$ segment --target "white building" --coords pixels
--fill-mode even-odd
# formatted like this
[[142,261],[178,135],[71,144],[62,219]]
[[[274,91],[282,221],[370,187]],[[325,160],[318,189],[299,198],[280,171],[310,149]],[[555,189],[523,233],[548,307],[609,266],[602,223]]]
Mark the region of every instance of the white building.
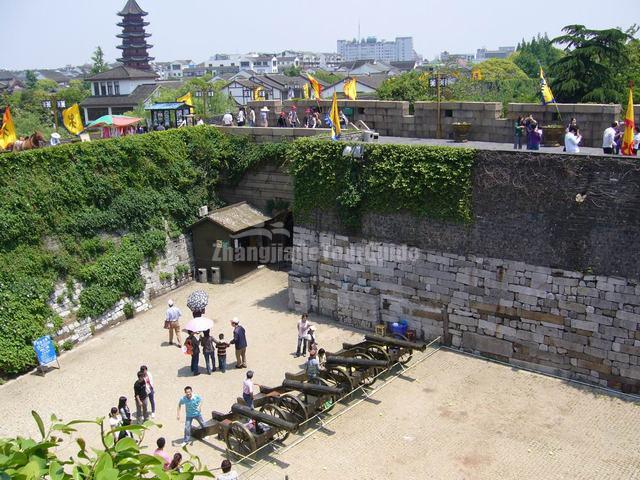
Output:
[[184,78],[184,71],[187,69],[196,67],[192,60],[175,60],[171,62],[157,62],[152,65],[153,69],[159,76],[161,80],[171,80]]
[[260,74],[269,73],[278,73],[278,58],[272,55],[260,55],[256,53],[250,53],[244,55],[232,54],[234,55],[218,54],[212,57],[206,62],[206,66],[211,68],[220,67],[238,67],[242,70],[250,70]]
[[516,48],[511,46],[507,46],[505,47],[499,47],[498,50],[489,50],[485,48],[477,49],[476,60],[481,61],[492,58],[499,58],[503,59],[508,57],[515,52]]
[[369,59],[386,62],[405,61],[415,60],[417,56],[413,49],[413,41],[412,37],[398,37],[393,41],[378,41],[376,37],[369,37],[360,41],[354,40],[337,40],[337,50],[343,61],[349,61]]

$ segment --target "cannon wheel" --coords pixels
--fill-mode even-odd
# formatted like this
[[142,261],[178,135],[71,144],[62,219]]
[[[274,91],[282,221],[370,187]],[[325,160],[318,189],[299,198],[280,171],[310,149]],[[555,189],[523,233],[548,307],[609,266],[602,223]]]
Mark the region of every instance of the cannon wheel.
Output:
[[[288,421],[288,417],[286,413],[278,406],[272,403],[267,403],[260,408],[260,411],[272,416],[279,418],[283,420]],[[289,431],[280,429],[275,429],[275,433],[273,437],[277,441],[281,442],[285,441],[288,437],[290,433]],[[274,426],[269,428],[275,428]]]
[[[400,348],[399,351],[400,352],[398,358],[398,362],[404,366],[405,366],[412,360],[413,350],[408,348]],[[394,338],[401,340],[409,341],[406,336],[399,334],[394,334]]]
[[366,353],[374,359],[378,360],[382,360],[390,363],[390,358],[386,350],[382,347],[378,345],[368,345]]
[[290,393],[285,393],[278,398],[277,403],[278,407],[287,415],[292,419],[290,420],[299,425],[308,419],[307,411],[304,404],[297,396]]
[[[383,368],[377,367],[367,367],[358,370],[362,373],[361,384],[368,387],[374,384],[376,380],[376,376],[383,371]],[[353,358],[372,360],[372,356],[365,353],[356,353]]]
[[225,437],[227,448],[237,455],[244,456],[248,455],[257,449],[256,440],[252,433],[239,421],[233,421],[230,426]]
[[353,389],[350,379],[349,375],[343,370],[337,367],[329,367],[326,371],[326,379],[329,383],[339,388],[342,388],[345,394],[351,392]]
[[[325,413],[330,411],[334,408],[338,398],[336,395],[328,395],[329,399],[325,400],[324,404],[319,406],[319,409],[324,410]],[[323,378],[318,378],[319,381],[321,385],[329,386],[333,386]],[[330,400],[331,404],[326,406],[326,411],[324,406]]]

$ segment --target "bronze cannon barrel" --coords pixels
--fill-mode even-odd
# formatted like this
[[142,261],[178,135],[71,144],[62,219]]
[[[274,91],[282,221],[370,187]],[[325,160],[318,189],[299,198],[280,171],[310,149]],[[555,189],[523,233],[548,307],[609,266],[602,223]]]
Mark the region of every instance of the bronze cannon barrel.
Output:
[[286,378],[283,382],[283,387],[305,393],[320,395],[340,395],[343,393],[343,389],[325,385],[299,382],[300,381],[286,380]]
[[376,335],[370,334],[372,335],[365,335],[365,340],[369,342],[382,345],[402,348],[406,348],[414,350],[424,351],[426,348],[426,344],[423,342],[413,342],[384,336]]
[[295,431],[297,427],[296,424],[282,419],[250,408],[236,403],[231,407],[231,411],[236,414],[258,421],[276,428],[288,431]]
[[327,355],[326,360],[326,365],[336,365],[356,367],[363,367],[367,368],[372,367],[382,367],[386,368],[388,366],[388,362],[384,360],[376,360],[364,358],[349,357],[333,355]]

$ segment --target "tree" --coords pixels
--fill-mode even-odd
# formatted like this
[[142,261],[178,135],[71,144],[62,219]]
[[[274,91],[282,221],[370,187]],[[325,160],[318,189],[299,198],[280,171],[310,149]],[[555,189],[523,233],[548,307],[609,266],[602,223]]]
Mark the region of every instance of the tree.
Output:
[[92,63],[91,74],[95,74],[103,72],[108,70],[108,66],[104,60],[104,53],[101,47],[99,45],[94,52],[92,58],[91,57]]
[[221,87],[225,83],[211,83],[211,75],[206,75],[199,78],[193,78],[188,80],[178,88],[173,89],[164,87],[160,89],[159,94],[153,99],[158,102],[173,102],[178,98],[191,91],[192,95],[196,114],[204,116],[204,104],[203,97],[196,96],[197,91],[213,90],[213,95],[206,97],[207,111],[207,115],[213,115],[235,110],[236,106],[235,102],[220,91]]
[[[146,421],[144,425],[132,425],[117,428],[111,431],[105,431],[104,418],[93,420],[76,420],[64,423],[52,414],[49,430],[45,429],[44,422],[36,412],[31,411],[41,436],[40,440],[19,437],[0,440],[0,479],[27,480],[45,478],[53,480],[132,480],[142,478],[160,478],[166,480],[191,480],[197,477],[215,478],[195,455],[182,463],[182,472],[163,471],[163,459],[144,452],[142,445],[145,434],[154,424]],[[77,445],[77,455],[70,457],[59,457],[56,450],[62,446],[71,446],[71,434],[76,432],[74,426],[78,424],[93,424],[99,428],[100,448],[89,448],[84,438],[78,438],[72,443]],[[117,434],[121,431],[131,432],[133,437],[127,436],[115,443],[113,433]]]
[[292,77],[300,76],[302,72],[301,67],[291,66],[283,70],[284,75]]
[[433,100],[433,96],[429,84],[429,76],[426,72],[410,71],[387,79],[380,85],[377,91],[378,98],[382,100],[389,100],[408,101],[412,103],[419,101]]
[[26,83],[27,89],[31,90],[35,88],[37,84],[38,80],[36,75],[34,71],[30,70],[26,70]]
[[540,65],[548,76],[552,77],[553,73],[549,67],[561,58],[565,54],[562,50],[554,46],[552,41],[548,38],[547,34],[541,35],[539,33],[537,37],[533,37],[529,42],[523,39],[519,44],[516,53],[509,58],[526,73],[531,78],[538,78]]
[[313,75],[317,80],[330,84],[336,83],[344,78],[342,75],[335,73],[325,71],[321,69],[317,69]]
[[497,81],[517,79],[524,80],[528,78],[527,74],[510,59],[503,59],[491,58],[474,66],[474,70],[480,71],[482,76],[482,80],[487,81]]
[[589,29],[582,25],[569,25],[563,28],[564,34],[551,41],[556,44],[563,45],[566,55],[555,62],[551,66],[555,74],[555,79],[553,87],[555,96],[562,102],[573,103],[579,102],[620,103],[622,99],[622,91],[620,87],[627,73],[630,62],[628,44],[633,38],[630,34],[619,29],[595,30]]

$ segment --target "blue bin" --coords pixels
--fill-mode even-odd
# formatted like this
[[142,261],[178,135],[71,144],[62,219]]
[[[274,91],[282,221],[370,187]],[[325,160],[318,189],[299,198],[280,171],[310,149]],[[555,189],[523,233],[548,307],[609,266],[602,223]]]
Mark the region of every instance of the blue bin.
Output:
[[391,326],[391,332],[393,335],[397,335],[406,336],[406,332],[408,328],[408,324],[407,324],[406,320],[402,320],[399,322],[394,322]]

